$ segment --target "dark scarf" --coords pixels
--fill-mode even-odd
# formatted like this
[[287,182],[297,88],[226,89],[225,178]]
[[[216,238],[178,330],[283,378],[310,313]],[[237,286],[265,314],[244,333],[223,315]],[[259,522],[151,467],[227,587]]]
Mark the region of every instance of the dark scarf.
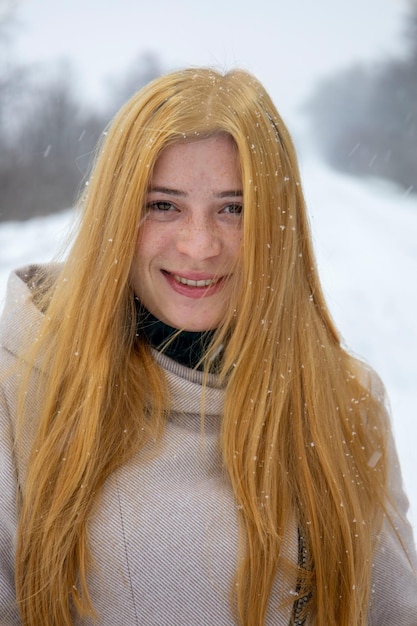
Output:
[[170,358],[187,367],[202,370],[203,366],[200,362],[206,351],[213,337],[215,331],[211,330],[200,332],[184,331],[178,332],[178,329],[169,326],[161,321],[143,307],[135,296],[135,301],[137,313],[137,336],[144,336],[149,344],[157,350],[162,352]]

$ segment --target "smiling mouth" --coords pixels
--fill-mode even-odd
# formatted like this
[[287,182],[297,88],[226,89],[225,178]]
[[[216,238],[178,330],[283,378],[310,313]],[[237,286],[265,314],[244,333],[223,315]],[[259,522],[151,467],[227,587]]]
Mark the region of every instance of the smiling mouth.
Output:
[[216,278],[200,280],[194,280],[186,278],[176,274],[170,275],[174,278],[177,283],[192,287],[208,287],[216,285],[219,282],[220,278]]

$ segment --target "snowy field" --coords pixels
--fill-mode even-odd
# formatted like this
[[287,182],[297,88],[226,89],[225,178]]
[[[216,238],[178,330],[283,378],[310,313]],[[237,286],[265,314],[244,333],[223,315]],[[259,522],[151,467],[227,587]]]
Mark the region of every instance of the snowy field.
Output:
[[[417,300],[417,197],[405,195],[382,181],[360,181],[332,172],[306,153],[301,160],[301,168],[323,284],[333,316],[348,346],[377,370],[385,383],[391,403],[393,418],[393,426],[403,470],[404,480],[411,504],[410,518],[417,529],[417,483],[415,477],[417,434],[416,410],[417,404],[417,327],[416,322]],[[52,258],[64,241],[68,226],[72,221],[72,214],[68,212],[47,218],[37,219],[22,223],[0,223],[0,307],[3,303],[7,277],[11,269],[29,262],[47,261]]]

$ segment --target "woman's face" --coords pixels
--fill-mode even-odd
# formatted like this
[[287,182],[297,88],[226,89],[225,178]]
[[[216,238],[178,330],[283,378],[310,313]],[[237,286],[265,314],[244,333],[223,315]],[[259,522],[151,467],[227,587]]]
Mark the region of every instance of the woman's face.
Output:
[[203,140],[176,143],[164,149],[156,162],[147,198],[147,216],[139,230],[136,250],[130,276],[134,292],[145,307],[156,317],[170,326],[191,331],[203,331],[216,328],[224,315],[231,292],[236,259],[240,249],[243,205],[241,176],[239,171],[237,151],[231,138],[225,134],[219,134]]

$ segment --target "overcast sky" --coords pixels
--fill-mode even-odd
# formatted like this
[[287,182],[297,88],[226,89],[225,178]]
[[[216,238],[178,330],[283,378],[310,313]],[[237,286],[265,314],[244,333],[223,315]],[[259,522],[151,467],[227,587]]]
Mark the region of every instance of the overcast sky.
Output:
[[294,111],[306,96],[317,79],[355,62],[371,62],[402,53],[402,35],[408,0],[208,0],[61,0],[18,0],[18,23],[15,52],[25,63],[64,58],[72,59],[80,82],[80,90],[88,97],[100,98],[105,81],[125,71],[142,52],[153,51],[167,69],[192,65],[211,65],[226,69],[237,65],[248,69],[264,82],[284,117]]

